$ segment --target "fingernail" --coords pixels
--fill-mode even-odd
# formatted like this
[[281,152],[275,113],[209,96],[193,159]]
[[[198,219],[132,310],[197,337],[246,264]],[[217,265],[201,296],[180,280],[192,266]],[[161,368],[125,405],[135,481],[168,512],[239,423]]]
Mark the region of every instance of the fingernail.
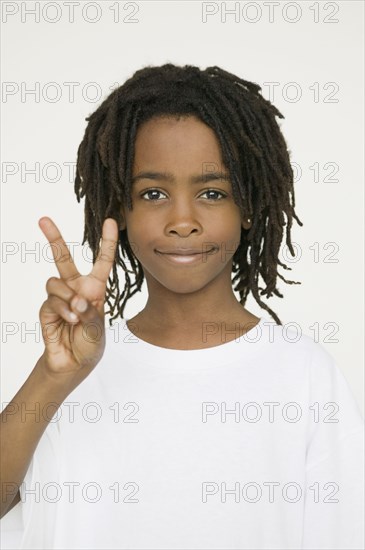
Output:
[[76,301],[75,306],[75,308],[81,313],[85,312],[88,306],[86,300],[82,299],[84,298],[80,298]]

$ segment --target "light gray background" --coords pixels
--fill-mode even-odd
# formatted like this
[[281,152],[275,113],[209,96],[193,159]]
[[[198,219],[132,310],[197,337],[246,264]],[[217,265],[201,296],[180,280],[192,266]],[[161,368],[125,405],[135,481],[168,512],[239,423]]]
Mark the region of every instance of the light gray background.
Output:
[[[285,299],[271,298],[268,303],[285,323],[297,322],[305,334],[315,336],[314,325],[318,328],[318,339],[336,360],[363,411],[363,205],[363,3],[359,1],[335,2],[279,2],[271,22],[269,3],[226,2],[225,7],[231,9],[238,5],[238,13],[224,17],[224,2],[212,2],[208,9],[217,11],[203,22],[201,2],[153,2],[119,2],[120,22],[114,22],[115,2],[99,2],[97,8],[91,4],[82,15],[83,1],[75,10],[73,22],[69,22],[70,13],[64,3],[41,3],[39,22],[24,9],[34,9],[34,2],[3,2],[2,44],[3,84],[2,112],[3,128],[2,153],[2,309],[2,403],[10,400],[28,376],[44,348],[40,332],[38,312],[46,297],[45,284],[50,275],[58,276],[47,241],[38,226],[38,218],[48,215],[57,223],[67,243],[75,243],[75,262],[82,273],[88,273],[92,265],[82,256],[83,203],[77,203],[67,163],[75,163],[77,147],[83,136],[86,116],[93,112],[115,85],[120,84],[145,65],[157,65],[168,62],[206,67],[216,65],[261,85],[264,97],[272,100],[286,118],[281,123],[299,177],[295,185],[297,214],[305,225],[300,229],[294,221],[292,238],[298,245],[301,257],[295,261],[287,255],[292,271],[280,271],[286,278],[302,281],[302,285],[288,285],[278,280]],[[147,290],[129,302],[124,316],[131,318],[145,305]],[[268,316],[250,297],[246,307],[256,315]],[[34,168],[36,162],[40,163],[40,182],[31,175],[24,175],[24,169]],[[339,171],[331,176],[339,182],[324,181],[333,171],[327,163],[335,163]],[[18,173],[4,177],[11,161]],[[338,327],[337,342],[330,342],[333,325]],[[4,5],[10,10],[18,8],[18,12],[5,18]],[[74,99],[69,97],[70,82],[79,83],[74,89]],[[23,92],[37,87],[40,91],[38,97]],[[319,181],[315,182],[313,165],[319,166]],[[275,95],[270,97],[270,82],[276,82]],[[333,251],[334,264],[324,260]],[[37,337],[25,333],[36,328]],[[98,89],[103,96],[94,101]],[[58,171],[47,163],[58,163]],[[57,88],[61,95],[53,102]],[[27,250],[36,250],[35,254],[23,254]],[[128,16],[137,22],[127,22]],[[320,254],[315,258],[315,246]],[[7,336],[11,327],[15,333]]]

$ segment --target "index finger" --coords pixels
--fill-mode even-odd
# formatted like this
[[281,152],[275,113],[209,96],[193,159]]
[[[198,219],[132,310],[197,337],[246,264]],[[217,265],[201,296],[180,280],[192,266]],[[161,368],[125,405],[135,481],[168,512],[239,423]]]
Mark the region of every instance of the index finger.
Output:
[[102,232],[101,245],[95,262],[92,270],[91,275],[105,283],[106,283],[114,262],[115,254],[118,242],[118,226],[116,220],[112,218],[106,218],[103,223]]
[[59,273],[62,279],[66,280],[80,276],[80,274],[75,265],[73,259],[67,246],[59,230],[50,217],[43,217],[37,221],[39,226],[51,245],[53,256]]

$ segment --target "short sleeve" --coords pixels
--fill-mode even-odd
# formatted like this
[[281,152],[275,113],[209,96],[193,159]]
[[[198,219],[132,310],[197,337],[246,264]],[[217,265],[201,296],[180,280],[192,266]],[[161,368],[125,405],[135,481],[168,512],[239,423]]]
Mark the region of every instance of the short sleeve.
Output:
[[306,483],[304,517],[303,549],[364,550],[363,534],[364,530],[364,423],[360,410],[342,373],[332,357],[321,345],[315,345],[310,370],[310,408],[306,465]]

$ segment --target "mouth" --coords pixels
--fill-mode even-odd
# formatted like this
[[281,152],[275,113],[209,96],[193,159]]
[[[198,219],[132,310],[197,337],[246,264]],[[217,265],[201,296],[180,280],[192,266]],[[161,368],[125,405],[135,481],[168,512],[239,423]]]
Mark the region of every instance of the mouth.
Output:
[[190,251],[192,250],[182,251],[182,250],[170,252],[162,252],[158,250],[154,250],[157,254],[163,257],[167,260],[175,264],[190,264],[199,262],[209,254],[213,253],[217,250],[214,247],[204,252],[196,251]]

